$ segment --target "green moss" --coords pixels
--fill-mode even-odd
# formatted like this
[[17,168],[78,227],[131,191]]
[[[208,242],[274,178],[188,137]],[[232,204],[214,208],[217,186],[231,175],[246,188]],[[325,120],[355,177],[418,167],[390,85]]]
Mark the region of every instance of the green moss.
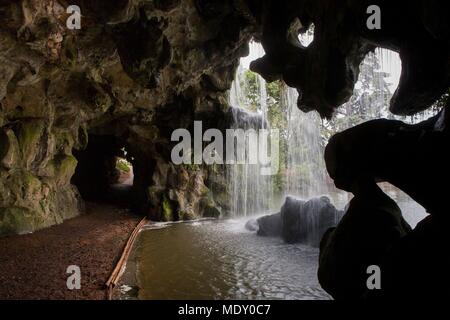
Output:
[[21,123],[19,128],[16,133],[18,141],[24,160],[28,163],[33,159],[37,152],[38,146],[39,141],[43,133],[44,127],[44,122],[41,120],[34,120],[30,121]]
[[75,47],[73,37],[64,37],[64,42],[62,48],[63,48],[63,52],[65,59],[69,66],[73,68],[77,66],[78,55],[78,51],[76,45]]
[[35,222],[32,214],[30,210],[26,208],[16,207],[9,207],[5,208],[0,208],[0,235],[17,234],[21,234],[30,232],[36,230]]
[[41,185],[41,184],[40,180],[30,173],[24,171],[22,175],[21,175],[23,183],[23,185],[27,187],[28,190],[33,191],[40,191]]
[[57,177],[57,181],[59,185],[63,185],[68,183],[75,172],[76,167],[78,162],[77,161],[75,157],[71,155],[66,155],[56,160],[57,165],[56,166],[56,171],[55,173]]
[[171,202],[164,194],[162,204],[162,220],[167,222],[169,221],[173,221],[174,219],[174,210],[172,206]]
[[[64,130],[58,130],[55,132],[55,136],[56,144],[60,150],[63,150],[60,152],[70,153],[75,144],[75,139],[73,135],[70,131]],[[70,124],[68,123],[64,125],[70,126]]]
[[31,197],[40,193],[41,191],[41,183],[39,179],[29,172],[24,170],[13,170],[8,178],[7,183],[12,199],[17,199],[30,200]]
[[221,213],[220,209],[216,204],[213,198],[211,193],[207,193],[209,194],[207,195],[200,200],[200,205],[201,213],[203,217],[219,217]]
[[197,218],[197,217],[194,213],[187,211],[180,211],[179,214],[179,220],[185,220],[183,221],[193,220]]

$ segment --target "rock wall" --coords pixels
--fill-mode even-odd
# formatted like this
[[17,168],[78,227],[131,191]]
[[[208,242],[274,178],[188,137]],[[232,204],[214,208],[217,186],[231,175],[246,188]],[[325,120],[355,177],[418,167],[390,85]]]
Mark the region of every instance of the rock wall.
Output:
[[82,11],[81,30],[69,30],[66,26],[68,1],[24,0],[20,1],[0,1],[0,163],[0,234],[29,232],[58,223],[82,212],[82,202],[77,188],[70,184],[78,163],[73,151],[83,151],[88,145],[90,136],[102,136],[118,139],[134,158],[136,207],[153,218],[166,220],[191,218],[201,215],[217,215],[217,207],[207,186],[207,169],[188,170],[170,165],[170,134],[174,128],[189,128],[195,119],[218,119],[226,109],[226,91],[230,86],[239,57],[244,55],[248,49],[248,42],[255,29],[242,12],[229,1],[213,3],[187,0],[147,1],[71,1],[70,5],[78,5]]

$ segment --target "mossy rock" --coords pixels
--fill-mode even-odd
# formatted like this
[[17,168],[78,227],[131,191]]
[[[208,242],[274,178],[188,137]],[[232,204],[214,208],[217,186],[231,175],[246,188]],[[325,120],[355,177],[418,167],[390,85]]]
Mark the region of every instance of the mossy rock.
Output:
[[175,216],[174,218],[175,209],[173,205],[173,202],[170,200],[164,195],[163,197],[162,204],[162,221],[168,222],[170,221],[174,221]]
[[18,234],[22,234],[31,232],[35,230],[36,226],[35,219],[32,212],[28,208],[14,207],[8,207],[4,208],[0,208],[0,235]]
[[75,138],[72,132],[70,131],[58,129],[54,132],[55,140],[56,144],[61,151],[60,152],[62,153],[69,154],[73,151],[72,150],[75,145]]
[[31,202],[40,197],[42,184],[40,180],[28,171],[22,170],[12,170],[7,178],[6,184],[11,194],[11,201]]
[[211,193],[207,193],[209,194],[201,199],[199,204],[200,210],[201,215],[204,217],[212,217],[216,218],[220,217],[221,213],[221,209],[220,208],[213,199]]
[[194,220],[198,218],[198,217],[193,211],[187,210],[189,211],[179,211],[178,216],[179,216],[179,220],[185,221]]
[[55,171],[56,181],[58,185],[66,185],[70,183],[70,178],[74,175],[76,167],[78,162],[76,158],[74,156],[70,155],[65,155],[67,156],[61,156],[56,158],[55,161],[56,165],[55,166]]
[[107,112],[109,108],[113,105],[111,98],[110,99],[109,95],[98,92],[95,96],[94,99],[95,110],[100,112],[103,113]]
[[16,137],[14,133],[10,128],[0,132],[0,160],[2,165],[7,168],[10,169],[18,165],[20,161],[20,157],[19,144]]
[[15,131],[22,155],[25,166],[29,166],[36,156],[39,151],[39,143],[45,127],[45,124],[43,120],[29,120],[27,121],[22,121],[16,129]]
[[160,187],[154,186],[152,186],[147,188],[147,196],[151,206],[155,207],[159,207],[161,205],[161,201],[164,190],[165,189]]
[[203,208],[202,216],[205,217],[215,218],[219,218],[221,214],[221,212],[220,207],[216,206],[207,206]]

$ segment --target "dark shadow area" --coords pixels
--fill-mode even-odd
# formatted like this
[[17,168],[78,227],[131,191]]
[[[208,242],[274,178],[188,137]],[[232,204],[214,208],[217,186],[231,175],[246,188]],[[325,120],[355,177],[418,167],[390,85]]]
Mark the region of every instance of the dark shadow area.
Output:
[[74,150],[74,155],[78,161],[75,173],[71,181],[78,189],[84,200],[88,201],[109,203],[128,208],[132,208],[132,191],[134,176],[132,163],[133,159],[130,154],[127,153],[125,144],[117,138],[113,136],[106,136],[90,135],[88,147],[82,151]]

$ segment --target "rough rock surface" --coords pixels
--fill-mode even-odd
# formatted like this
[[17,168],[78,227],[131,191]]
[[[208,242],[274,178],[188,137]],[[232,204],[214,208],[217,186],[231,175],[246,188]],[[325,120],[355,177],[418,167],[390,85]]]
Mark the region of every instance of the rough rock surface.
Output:
[[[0,1],[0,165],[0,234],[28,232],[60,222],[82,211],[82,202],[76,187],[70,181],[76,169],[81,171],[76,181],[84,192],[89,183],[83,176],[92,182],[90,188],[99,193],[108,179],[106,167],[124,146],[135,169],[135,206],[154,219],[186,219],[204,215],[216,216],[220,211],[208,188],[208,170],[204,168],[183,168],[170,166],[171,132],[176,128],[189,128],[195,119],[219,119],[226,110],[226,90],[230,87],[239,58],[245,54],[255,27],[248,20],[245,13],[230,2],[180,1],[71,1],[82,9],[81,30],[69,30],[66,26],[68,2],[52,0],[24,0],[20,1]],[[96,162],[100,170],[84,169],[90,166],[79,161]]]

